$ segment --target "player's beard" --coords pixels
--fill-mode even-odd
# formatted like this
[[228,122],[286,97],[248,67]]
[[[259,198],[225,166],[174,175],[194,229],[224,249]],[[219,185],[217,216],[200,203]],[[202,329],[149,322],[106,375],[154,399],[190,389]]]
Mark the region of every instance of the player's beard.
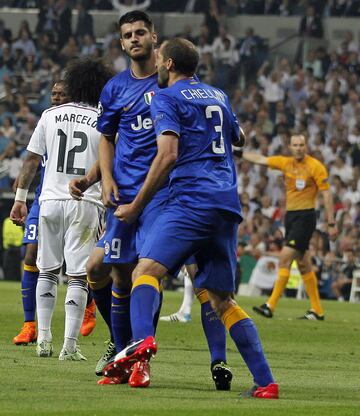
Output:
[[149,43],[142,45],[143,51],[141,54],[132,56],[131,49],[128,54],[131,59],[138,62],[147,61],[151,56],[153,52],[153,45],[151,41],[150,43]]
[[158,86],[161,88],[165,88],[168,86],[169,78],[169,73],[166,68],[165,66],[162,66],[158,68]]

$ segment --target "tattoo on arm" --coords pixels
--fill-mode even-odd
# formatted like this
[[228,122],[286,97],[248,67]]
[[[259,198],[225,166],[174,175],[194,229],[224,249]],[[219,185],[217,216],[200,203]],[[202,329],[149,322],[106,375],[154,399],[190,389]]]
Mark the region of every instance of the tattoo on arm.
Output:
[[16,187],[23,189],[29,189],[30,186],[35,176],[38,167],[41,160],[41,156],[34,153],[29,152],[29,153],[25,160],[24,161],[19,177],[18,182],[18,186]]

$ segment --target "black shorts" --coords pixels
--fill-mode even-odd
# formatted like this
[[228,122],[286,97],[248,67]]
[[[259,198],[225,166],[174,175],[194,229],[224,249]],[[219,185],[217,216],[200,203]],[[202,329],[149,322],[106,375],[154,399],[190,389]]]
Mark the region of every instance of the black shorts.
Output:
[[314,209],[307,209],[309,210],[287,211],[285,217],[285,235],[286,245],[299,251],[303,253],[309,248],[309,243],[313,233],[316,228],[316,213]]

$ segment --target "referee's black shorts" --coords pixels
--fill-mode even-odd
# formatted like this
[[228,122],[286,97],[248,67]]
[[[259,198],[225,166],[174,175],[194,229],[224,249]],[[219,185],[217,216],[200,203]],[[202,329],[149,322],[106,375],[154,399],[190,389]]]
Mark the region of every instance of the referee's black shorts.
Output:
[[295,249],[303,253],[309,248],[309,243],[313,233],[316,227],[316,213],[314,209],[306,209],[308,210],[287,211],[285,217],[285,244],[290,247]]

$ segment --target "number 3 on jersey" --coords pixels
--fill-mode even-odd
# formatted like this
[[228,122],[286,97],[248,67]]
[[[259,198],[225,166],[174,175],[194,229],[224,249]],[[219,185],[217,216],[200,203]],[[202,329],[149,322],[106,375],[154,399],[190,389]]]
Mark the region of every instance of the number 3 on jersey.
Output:
[[75,157],[76,153],[80,153],[84,152],[87,148],[88,144],[88,140],[87,136],[84,132],[78,131],[73,131],[73,139],[80,139],[80,144],[75,146],[68,151],[67,155],[66,170],[64,169],[66,148],[68,136],[60,129],[58,129],[59,143],[58,157],[57,164],[57,172],[75,175],[85,175],[85,168],[78,168],[74,166]]
[[216,154],[225,154],[225,148],[223,135],[222,131],[223,123],[223,113],[221,107],[216,105],[211,105],[213,106],[207,106],[205,112],[206,118],[208,119],[212,119],[213,117],[213,113],[217,113],[219,117],[220,121],[220,125],[215,125],[214,128],[217,133],[219,133],[219,137],[215,140],[212,141],[212,151]]

